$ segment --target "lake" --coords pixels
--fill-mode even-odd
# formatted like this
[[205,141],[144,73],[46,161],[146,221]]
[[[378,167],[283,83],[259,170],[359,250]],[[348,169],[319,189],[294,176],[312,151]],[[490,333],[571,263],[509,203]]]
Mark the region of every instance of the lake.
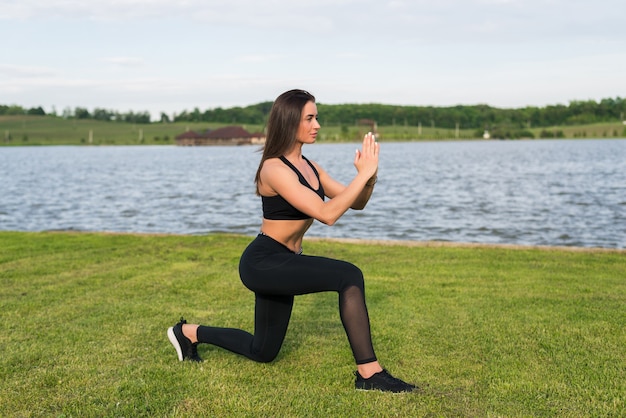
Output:
[[[626,248],[626,140],[590,140],[483,141],[382,143],[378,184],[365,211],[350,211],[332,228],[316,222],[307,235],[318,237],[517,244],[621,248]],[[260,156],[255,146],[226,147],[125,146],[94,147],[0,147],[0,230],[34,231],[59,230],[197,234],[224,232],[252,235],[258,232],[261,220],[261,201],[254,193],[253,180]],[[315,160],[340,181],[349,182],[356,171],[352,163],[356,144],[319,144],[304,147],[304,155]]]

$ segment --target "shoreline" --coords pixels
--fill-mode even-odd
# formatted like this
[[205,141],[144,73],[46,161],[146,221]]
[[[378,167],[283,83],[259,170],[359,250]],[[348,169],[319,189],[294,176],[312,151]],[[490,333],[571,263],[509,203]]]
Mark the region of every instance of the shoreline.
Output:
[[[473,248],[523,250],[559,251],[578,252],[605,252],[622,253],[626,254],[626,248],[591,247],[547,245],[498,244],[490,243],[457,242],[447,241],[430,241],[396,240],[320,237],[305,237],[303,242],[328,242],[367,245],[396,246],[430,248]],[[104,231],[48,230],[43,231],[0,231],[1,232],[33,233],[93,234],[110,235],[120,235],[166,237],[171,236],[183,237],[187,236],[192,237],[196,237],[214,235],[219,235],[237,237],[247,237],[251,238],[255,235],[238,234],[221,232],[212,232],[194,235],[190,234],[164,233],[134,232]]]
[[443,241],[421,241],[387,240],[354,239],[346,238],[325,238],[314,237],[310,238],[306,238],[305,241],[321,241],[336,242],[354,244],[362,244],[388,246],[421,247],[426,247],[435,248],[439,247],[456,248],[485,248],[522,250],[529,250],[534,249],[546,251],[596,252],[609,252],[626,253],[626,249],[620,248],[592,247],[564,246],[536,245],[506,244],[480,243]]

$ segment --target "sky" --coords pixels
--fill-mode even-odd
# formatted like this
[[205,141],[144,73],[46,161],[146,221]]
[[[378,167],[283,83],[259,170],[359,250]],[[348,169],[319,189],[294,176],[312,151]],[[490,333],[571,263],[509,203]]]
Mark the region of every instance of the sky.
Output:
[[0,104],[42,108],[61,114],[64,108],[102,108],[122,112],[150,112],[153,119],[186,111],[249,105],[273,100],[282,92],[296,87],[310,91],[320,104],[377,103],[396,105],[443,106],[485,104],[503,108],[567,104],[571,101],[626,97],[626,2],[622,0],[393,0],[113,0],[0,0]]

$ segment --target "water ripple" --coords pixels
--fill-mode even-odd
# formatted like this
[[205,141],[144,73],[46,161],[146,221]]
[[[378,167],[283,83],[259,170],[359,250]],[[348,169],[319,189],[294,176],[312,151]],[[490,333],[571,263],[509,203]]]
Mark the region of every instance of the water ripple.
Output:
[[[626,140],[561,141],[525,141],[398,143],[382,143],[379,183],[366,211],[350,211],[332,228],[315,222],[310,231],[311,236],[373,239],[424,240],[626,248]],[[254,191],[253,179],[260,156],[254,147],[13,147],[0,149],[0,230],[63,230],[201,234],[212,232],[255,234],[261,222],[260,202]],[[305,149],[305,155],[319,162],[340,181],[349,182],[355,172],[352,161],[355,144],[316,144]]]

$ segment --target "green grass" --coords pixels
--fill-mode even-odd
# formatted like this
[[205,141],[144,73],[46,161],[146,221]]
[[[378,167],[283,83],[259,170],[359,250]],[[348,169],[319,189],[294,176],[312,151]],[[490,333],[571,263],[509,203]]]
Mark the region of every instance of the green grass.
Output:
[[192,322],[253,330],[253,295],[240,284],[237,271],[239,256],[251,237],[224,235],[192,236],[156,236],[85,233],[46,233],[0,232],[0,353],[0,416],[37,416],[74,417],[97,416],[322,416],[326,417],[399,416],[613,417],[626,415],[626,252],[615,250],[581,250],[463,246],[405,246],[306,240],[304,252],[344,259],[359,265],[364,272],[375,347],[380,361],[392,372],[423,387],[423,393],[399,395],[357,392],[353,388],[353,360],[338,316],[336,295],[329,293],[297,297],[290,327],[282,350],[275,362],[261,365],[212,346],[199,346],[204,364],[180,363],[164,332],[183,315]]
[[[193,123],[179,122],[166,124],[162,123],[140,124],[107,122],[91,120],[66,120],[59,117],[21,115],[19,116],[0,116],[0,145],[170,145],[175,143],[175,137],[188,130],[202,131],[221,127],[225,124]],[[382,140],[395,141],[476,139],[476,129],[460,129],[458,133],[453,129],[395,125],[393,126],[379,126],[379,136]],[[561,132],[565,138],[617,138],[626,136],[626,127],[619,122],[574,126],[561,126],[546,128],[535,128],[531,129],[536,138],[541,138],[542,131]],[[332,142],[358,141],[367,131],[368,127],[323,125],[318,141],[327,143]],[[263,131],[264,125],[242,125],[250,132]]]

